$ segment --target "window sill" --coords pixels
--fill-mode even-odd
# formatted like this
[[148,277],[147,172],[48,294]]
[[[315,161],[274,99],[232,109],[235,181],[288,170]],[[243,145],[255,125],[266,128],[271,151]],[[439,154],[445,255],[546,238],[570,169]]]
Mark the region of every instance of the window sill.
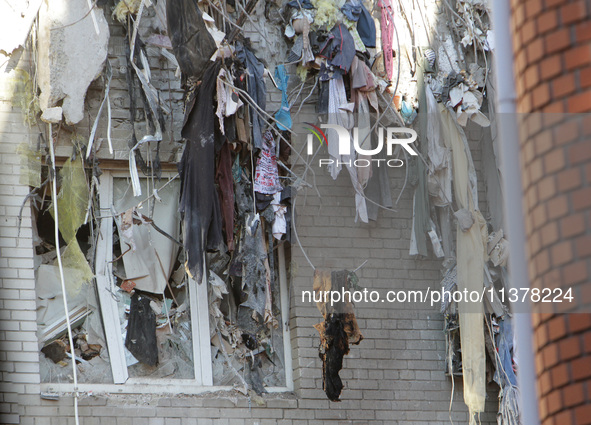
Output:
[[[165,379],[152,380],[136,378],[131,378],[124,384],[98,384],[86,383],[78,385],[78,392],[90,395],[95,394],[142,394],[165,395],[195,395],[219,392],[235,392],[235,388],[231,386],[204,386],[196,385],[192,382],[184,382],[189,380]],[[40,386],[41,392],[54,393],[74,393],[74,384],[70,383],[42,383]],[[288,393],[292,393],[294,388],[284,387],[266,387],[267,392],[271,394]]]

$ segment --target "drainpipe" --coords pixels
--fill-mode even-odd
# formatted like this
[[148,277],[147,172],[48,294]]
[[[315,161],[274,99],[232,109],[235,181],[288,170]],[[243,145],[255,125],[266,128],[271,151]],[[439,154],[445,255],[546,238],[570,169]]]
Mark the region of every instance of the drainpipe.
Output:
[[[530,287],[527,265],[525,225],[522,204],[523,196],[518,131],[516,116],[516,101],[513,65],[512,33],[509,31],[511,14],[509,0],[491,0],[493,26],[495,30],[495,49],[494,53],[496,82],[496,105],[501,172],[503,185],[504,196],[505,221],[510,241],[510,254],[509,281],[513,288]],[[520,311],[513,314],[518,366],[517,380],[519,385],[521,421],[522,425],[540,425],[534,365],[533,334],[530,305],[523,302],[519,307]]]

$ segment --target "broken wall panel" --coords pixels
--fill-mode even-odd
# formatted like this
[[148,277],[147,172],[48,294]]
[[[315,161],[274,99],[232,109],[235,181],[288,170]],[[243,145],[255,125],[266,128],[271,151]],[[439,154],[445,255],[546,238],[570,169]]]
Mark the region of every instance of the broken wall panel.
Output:
[[[42,111],[53,107],[63,100],[59,108],[68,124],[78,124],[84,117],[84,102],[89,84],[99,76],[106,58],[109,36],[109,26],[101,8],[94,8],[89,13],[89,4],[84,0],[60,0],[42,4],[39,14],[39,56],[38,79],[41,91],[40,104]],[[61,121],[61,112],[57,121]]]
[[[142,203],[142,197],[134,197],[130,180],[126,178],[114,178],[113,183],[113,202],[114,210],[118,215],[116,220],[124,269],[120,273],[120,277],[134,282],[137,289],[157,294],[162,294],[166,288],[179,250],[179,245],[173,241],[179,239],[179,222],[178,207],[179,189],[180,185],[178,181],[174,181],[161,190],[159,190],[167,181],[156,182],[153,187],[149,179],[142,179],[141,184],[145,187],[151,187],[148,193],[158,190],[158,200],[152,199]],[[156,230],[152,223],[169,237]]]

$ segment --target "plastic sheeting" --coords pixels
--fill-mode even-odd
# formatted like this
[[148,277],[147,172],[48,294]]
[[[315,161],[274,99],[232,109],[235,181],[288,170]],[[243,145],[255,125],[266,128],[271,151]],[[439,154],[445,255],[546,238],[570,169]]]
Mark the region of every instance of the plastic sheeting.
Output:
[[[457,207],[469,209],[475,219],[475,223],[465,232],[458,225],[457,232],[457,270],[458,278],[457,283],[459,292],[466,290],[481,292],[484,286],[483,272],[486,256],[486,224],[480,212],[476,210],[477,202],[472,193],[477,189],[475,182],[470,177],[471,156],[463,130],[459,127],[451,113],[442,107],[441,118],[442,129],[444,138],[451,144],[452,149],[454,193]],[[470,411],[470,425],[475,424],[474,413],[484,412],[486,392],[485,381],[486,369],[483,314],[483,304],[461,302],[459,306],[459,318],[461,338],[464,389],[464,400]]]
[[200,79],[204,72],[210,59],[217,49],[215,41],[206,28],[201,12],[198,7],[195,0],[167,0],[166,5],[166,11],[168,32],[173,47],[173,51],[178,62],[181,70],[186,77],[192,77],[196,79]]

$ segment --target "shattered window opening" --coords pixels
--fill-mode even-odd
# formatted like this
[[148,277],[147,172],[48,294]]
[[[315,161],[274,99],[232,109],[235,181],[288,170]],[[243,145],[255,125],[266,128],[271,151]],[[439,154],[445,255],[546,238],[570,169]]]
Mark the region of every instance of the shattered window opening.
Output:
[[[113,383],[109,354],[106,348],[106,339],[100,315],[100,308],[91,267],[94,254],[96,227],[92,220],[85,220],[89,197],[83,164],[79,156],[68,160],[58,172],[59,191],[56,199],[60,213],[60,238],[59,243],[65,274],[65,282],[68,300],[68,311],[74,335],[73,339],[78,373],[78,383]],[[32,209],[34,228],[38,339],[40,343],[40,364],[41,382],[70,383],[72,379],[71,357],[58,267],[52,202],[49,193],[44,191],[43,184],[33,190],[35,202]],[[46,181],[47,168],[43,168],[42,181]]]
[[[229,256],[225,253],[207,254],[206,262],[210,281],[198,284],[186,274],[178,207],[180,182],[170,172],[152,186],[152,179],[140,178],[141,185],[157,195],[134,197],[128,172],[106,171],[100,176],[100,230],[96,245],[97,265],[106,264],[102,271],[97,267],[97,284],[101,307],[94,316],[105,325],[101,355],[107,359],[105,379],[92,378],[79,366],[81,388],[90,383],[139,385],[170,384],[192,387],[241,387],[241,391],[252,396],[268,391],[292,389],[291,365],[288,331],[282,318],[282,311],[288,307],[285,264],[284,247],[271,237],[274,244],[260,248],[265,252],[281,253],[282,258],[264,262],[263,275],[271,276],[272,304],[271,316],[274,325],[267,328],[261,316],[255,320],[254,307],[239,305],[245,301],[240,278],[225,276],[222,267],[230,268]],[[55,374],[49,373],[44,381],[52,388],[66,388],[71,381],[67,375],[60,379],[52,379]],[[263,243],[262,231],[271,232],[271,227],[259,223],[255,235]],[[228,281],[228,287],[237,297],[219,292],[225,284],[216,271]],[[102,229],[110,229],[111,233],[104,237]],[[225,351],[219,349],[221,340]],[[46,222],[43,228],[52,228]]]

